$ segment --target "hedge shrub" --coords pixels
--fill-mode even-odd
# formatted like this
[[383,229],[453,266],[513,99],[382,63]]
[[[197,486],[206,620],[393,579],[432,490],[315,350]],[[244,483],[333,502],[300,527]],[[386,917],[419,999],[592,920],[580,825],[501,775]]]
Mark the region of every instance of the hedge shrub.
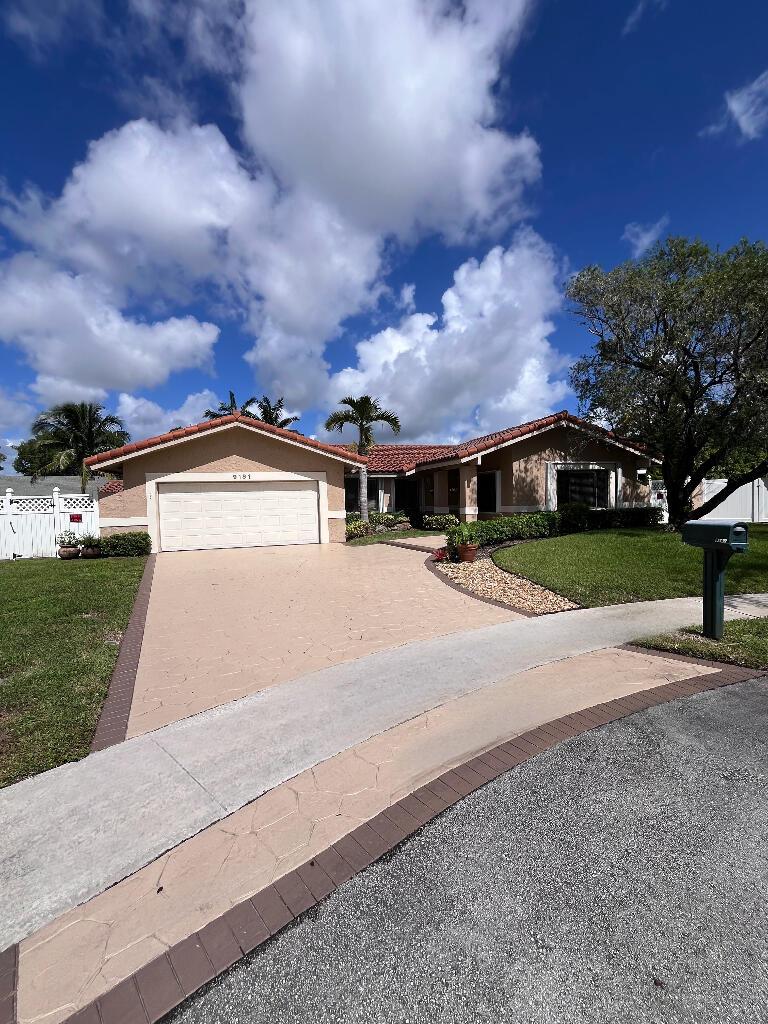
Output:
[[459,521],[455,515],[451,514],[424,514],[422,518],[423,528],[428,530],[447,531],[452,527],[458,525]]
[[151,538],[147,532],[139,531],[135,532],[118,533],[108,536],[101,539],[101,553],[103,557],[119,557],[142,556],[150,554],[151,550]]
[[[461,543],[472,543],[482,546],[495,545],[515,540],[537,539],[569,533],[620,528],[647,528],[659,526],[662,511],[656,507],[646,506],[634,508],[595,510],[583,505],[573,504],[564,504],[556,511],[542,511],[530,513],[521,513],[498,518],[461,524]],[[453,550],[459,540],[459,531],[455,524],[447,533],[449,549]]]
[[373,531],[373,527],[360,519],[348,521],[346,525],[346,539],[350,540],[370,535]]

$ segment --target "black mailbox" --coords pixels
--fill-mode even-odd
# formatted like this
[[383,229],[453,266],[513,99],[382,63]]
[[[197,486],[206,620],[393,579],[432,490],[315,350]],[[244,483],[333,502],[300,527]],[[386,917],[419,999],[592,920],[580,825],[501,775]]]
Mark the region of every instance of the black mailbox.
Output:
[[705,636],[719,640],[723,635],[725,580],[725,568],[733,553],[748,553],[748,524],[744,521],[731,519],[690,521],[684,524],[682,530],[683,543],[702,548],[704,553],[703,572],[703,631]]

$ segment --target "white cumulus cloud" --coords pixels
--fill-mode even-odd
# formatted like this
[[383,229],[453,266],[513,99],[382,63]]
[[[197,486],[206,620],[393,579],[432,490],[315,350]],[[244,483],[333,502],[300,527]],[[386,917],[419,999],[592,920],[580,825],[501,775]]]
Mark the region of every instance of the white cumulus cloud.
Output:
[[[386,284],[393,254],[427,234],[465,243],[493,237],[526,214],[526,191],[541,175],[538,144],[524,129],[501,128],[498,96],[501,67],[519,39],[533,0],[472,0],[449,6],[441,0],[358,0],[286,0],[278,5],[264,0],[131,0],[120,32],[101,19],[97,36],[119,62],[127,51],[147,59],[164,109],[192,110],[172,97],[197,67],[221,76],[241,121],[242,148],[236,148],[215,124],[195,125],[187,118],[135,119],[95,140],[55,198],[31,188],[20,194],[4,193],[1,220],[29,250],[0,268],[0,296],[8,296],[8,307],[0,312],[0,338],[21,348],[38,377],[34,386],[44,401],[158,386],[176,369],[210,367],[217,326],[179,313],[192,304],[207,306],[211,320],[234,322],[253,336],[245,353],[264,390],[284,395],[291,406],[306,407],[328,399],[328,345],[340,335],[346,318],[373,309],[383,298],[417,318],[397,331],[409,337],[419,322],[410,289],[396,297]],[[15,33],[42,49],[51,41],[32,39],[33,21],[16,20]],[[51,2],[62,24],[75,31],[64,3]],[[509,404],[510,387],[496,380],[491,394]],[[174,46],[182,53],[177,70],[166,58]]]
[[106,389],[150,387],[164,383],[173,369],[210,367],[213,346],[220,330],[215,325],[187,316],[149,322],[123,315],[112,302],[109,292],[91,278],[52,268],[50,264],[30,254],[21,254],[0,265],[0,337],[21,349],[37,375],[33,388],[44,402],[56,402],[68,399],[103,400]]
[[180,407],[173,409],[164,409],[157,403],[146,398],[124,393],[119,395],[116,413],[123,421],[132,438],[139,439],[158,435],[178,426],[185,426],[201,422],[207,408],[216,409],[219,403],[217,395],[209,389],[188,395]]
[[657,222],[646,224],[635,222],[627,223],[621,238],[629,244],[634,258],[638,258],[659,239],[666,229],[670,220],[669,216],[665,214]]
[[453,286],[442,295],[442,317],[418,312],[405,316],[397,327],[389,327],[356,346],[357,364],[331,376],[328,396],[333,402],[348,394],[370,393],[398,412],[404,429],[400,440],[443,441],[475,436],[538,416],[557,407],[569,391],[564,378],[568,363],[548,342],[554,327],[550,317],[560,308],[559,268],[551,248],[529,227],[518,230],[509,248],[493,247],[481,261],[470,259],[455,271]]

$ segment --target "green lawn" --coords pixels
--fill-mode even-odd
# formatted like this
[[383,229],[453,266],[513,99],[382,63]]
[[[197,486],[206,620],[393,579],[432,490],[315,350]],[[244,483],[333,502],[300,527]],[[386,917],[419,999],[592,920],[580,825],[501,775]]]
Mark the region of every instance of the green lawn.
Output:
[[119,637],[127,624],[146,558],[115,558],[87,560],[38,559],[0,562],[0,787],[87,755],[118,652]]
[[655,649],[758,669],[768,669],[768,618],[725,622],[723,640],[717,641],[703,637],[701,628],[693,627],[635,641],[639,645]]
[[384,541],[430,536],[444,536],[444,531],[410,529],[412,530],[392,531],[363,537],[348,541],[348,545],[360,546],[378,543]]
[[[682,544],[679,534],[644,529],[624,529],[575,534],[535,541],[500,550],[494,556],[496,563],[506,570],[526,577],[584,606],[599,606],[636,601],[700,595],[702,582],[702,551]],[[749,528],[749,554],[732,556],[726,573],[727,593],[768,592],[768,526],[758,525]]]

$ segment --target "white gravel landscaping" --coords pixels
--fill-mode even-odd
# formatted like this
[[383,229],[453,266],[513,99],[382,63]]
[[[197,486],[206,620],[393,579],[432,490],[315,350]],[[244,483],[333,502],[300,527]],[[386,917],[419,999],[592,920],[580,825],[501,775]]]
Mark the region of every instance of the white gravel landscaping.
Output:
[[564,597],[534,583],[524,577],[506,572],[494,563],[489,553],[482,552],[473,563],[436,562],[435,567],[454,583],[479,597],[494,600],[537,615],[574,609],[580,607]]

